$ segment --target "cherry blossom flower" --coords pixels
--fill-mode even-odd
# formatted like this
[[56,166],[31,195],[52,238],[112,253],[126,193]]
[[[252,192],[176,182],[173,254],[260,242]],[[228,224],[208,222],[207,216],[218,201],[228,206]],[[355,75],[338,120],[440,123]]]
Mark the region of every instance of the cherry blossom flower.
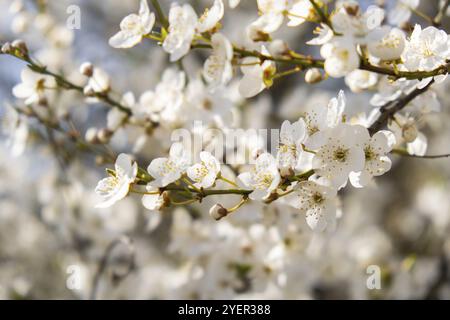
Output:
[[355,47],[352,43],[347,40],[343,39],[339,39],[325,44],[322,46],[320,52],[323,58],[325,58],[325,63],[324,67],[326,72],[331,76],[337,78],[342,77],[346,75],[352,71],[358,68],[360,63],[360,59]]
[[21,77],[22,83],[18,84],[13,88],[13,92],[14,96],[21,99],[25,99],[24,103],[30,105],[33,104],[46,102],[45,93],[46,89],[54,89],[56,86],[56,82],[52,77],[39,74],[34,72],[28,68],[24,68],[21,73]]
[[170,54],[170,59],[172,62],[178,60],[189,52],[193,38],[196,32],[197,20],[197,16],[193,8],[188,3],[181,6],[174,2],[169,12],[169,32],[163,43],[163,49]]
[[333,30],[327,25],[321,22],[320,26],[315,28],[313,33],[318,35],[314,38],[306,42],[306,44],[313,45],[322,45],[330,41],[334,36]]
[[232,66],[231,61],[233,57],[233,48],[231,44],[227,38],[223,34],[217,33],[212,36],[211,40],[211,44],[213,49],[213,53],[205,62],[203,71],[203,75],[205,79],[210,85],[210,89],[214,91],[218,87],[227,84],[231,79],[233,74],[233,70]]
[[406,43],[406,47],[402,55],[402,59],[406,68],[413,71],[427,71],[432,70],[444,64],[450,53],[450,50],[447,33],[432,26],[422,29],[420,25],[416,24],[410,38]]
[[302,145],[306,137],[306,125],[303,119],[299,119],[299,120],[291,124],[288,120],[284,121],[281,127],[279,143],[279,147],[277,157],[278,166],[282,172],[291,169],[295,169],[299,160],[300,156],[303,151]]
[[363,70],[355,70],[347,74],[345,78],[345,82],[350,89],[354,92],[360,92],[375,86],[378,80],[377,74],[369,71]]
[[99,68],[95,67],[94,67],[92,75],[90,76],[87,84],[84,88],[84,91],[85,95],[89,96],[94,93],[102,93],[108,91],[110,88],[110,80],[109,75],[103,70]]
[[294,187],[294,191],[285,197],[285,202],[304,213],[306,218],[307,223],[312,230],[317,231],[322,231],[329,225],[333,223],[336,218],[336,196],[337,192],[336,189],[326,184],[326,182],[322,179],[315,179],[313,180],[300,182]]
[[199,19],[197,26],[197,28],[198,32],[203,33],[211,30],[214,29],[219,22],[223,17],[224,13],[224,5],[222,0],[214,0],[213,6],[209,9],[206,9],[204,13]]
[[117,48],[130,48],[136,45],[141,42],[143,37],[151,32],[155,22],[155,14],[150,11],[146,0],[141,0],[140,5],[139,14],[131,14],[127,16],[121,21],[120,26],[121,32],[120,30],[117,34],[110,38],[109,43],[112,47]]
[[371,138],[367,130],[361,130],[362,141],[365,155],[365,162],[364,169],[359,172],[352,172],[349,176],[351,184],[357,188],[361,188],[367,186],[371,180],[373,176],[380,176],[390,170],[391,166],[391,160],[387,155],[392,149],[395,142],[395,138],[392,132],[383,130],[375,133]]
[[118,201],[124,198],[128,195],[131,186],[135,181],[138,169],[136,162],[133,162],[131,157],[126,154],[120,154],[116,160],[115,167],[115,171],[108,177],[100,181],[94,191],[103,198],[103,201],[96,205],[96,208],[106,208],[111,206]]
[[292,6],[289,10],[287,15],[289,20],[287,25],[291,27],[295,27],[300,25],[306,21],[311,20],[315,18],[317,14],[314,8],[309,0],[297,0]]
[[364,127],[357,125],[340,124],[335,127],[324,132],[321,138],[318,142],[319,147],[313,159],[313,168],[318,175],[331,181],[332,185],[338,188],[343,186],[347,181],[350,172],[355,171],[355,172],[363,170],[365,161],[365,156],[362,143],[364,138],[364,131],[368,131]]
[[[271,86],[271,77],[275,74],[276,70],[276,66],[274,62],[269,60],[265,60],[261,65],[259,58],[253,57],[247,57],[242,60],[241,70],[244,75],[239,84],[239,91],[242,96],[246,98],[252,97],[258,94],[262,91],[267,87]],[[262,54],[268,54],[267,50],[263,46]]]
[[388,11],[388,23],[399,26],[409,21],[413,10],[414,10],[419,6],[420,0],[397,0],[395,7]]
[[377,40],[368,42],[368,50],[371,55],[382,60],[394,60],[399,59],[405,47],[405,35],[403,31],[397,28],[391,28],[387,26],[382,27],[378,28],[373,31],[373,38]]
[[220,172],[220,163],[212,154],[208,152],[202,151],[200,154],[201,163],[195,164],[187,169],[187,174],[190,179],[194,181],[194,185],[198,188],[208,188],[214,185],[215,181],[217,177]]
[[238,178],[245,186],[255,191],[250,194],[250,198],[256,200],[260,200],[268,197],[272,192],[276,190],[281,180],[278,168],[276,159],[272,155],[268,153],[263,153],[257,158],[254,166],[250,172],[245,172],[240,174]]
[[147,194],[145,194],[142,198],[142,205],[147,209],[151,211],[157,211],[161,209],[165,205],[166,201],[164,194],[165,193],[160,193],[158,188],[147,184],[146,189]]
[[189,165],[190,160],[190,156],[184,148],[181,143],[175,143],[171,146],[168,158],[164,157],[153,159],[148,167],[147,171],[154,179],[150,184],[151,186],[158,187],[164,187],[171,183],[176,181],[181,178],[182,174],[184,174]]
[[343,1],[336,13],[332,15],[331,20],[333,27],[335,31],[342,34],[353,43],[358,44],[363,44],[371,40],[370,35],[371,31],[380,26],[384,18],[384,10],[376,6],[369,6],[365,12],[361,13],[357,1]]

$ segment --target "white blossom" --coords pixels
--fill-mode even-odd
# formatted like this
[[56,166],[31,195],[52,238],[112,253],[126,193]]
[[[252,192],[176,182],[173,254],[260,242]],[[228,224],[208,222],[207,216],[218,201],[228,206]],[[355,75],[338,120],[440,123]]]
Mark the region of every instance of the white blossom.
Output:
[[120,30],[117,34],[110,38],[109,43],[112,47],[117,48],[128,48],[132,47],[141,42],[143,37],[151,32],[155,22],[155,14],[150,11],[146,0],[141,0],[140,5],[139,14],[131,14],[127,16],[121,21],[120,26],[121,32]]
[[359,172],[352,172],[349,177],[351,183],[354,187],[361,188],[369,184],[373,176],[380,176],[390,170],[391,166],[391,160],[387,155],[392,149],[395,139],[390,131],[378,131],[371,138],[367,130],[362,130],[361,133],[363,142],[363,147],[365,155],[365,162],[364,169]]
[[194,185],[198,188],[208,188],[214,185],[217,177],[220,172],[220,163],[212,154],[208,152],[202,151],[200,154],[200,158],[201,162],[193,165],[187,169],[187,174],[190,179],[194,181]]
[[142,205],[147,209],[151,211],[157,211],[161,209],[164,205],[165,201],[163,193],[159,192],[158,188],[149,184],[146,186],[146,190],[147,194],[143,195],[142,200]]
[[388,12],[388,19],[389,23],[399,26],[409,21],[413,10],[415,10],[419,6],[420,0],[396,0],[396,4],[394,8],[390,9]]
[[197,16],[193,8],[188,3],[181,6],[176,3],[173,3],[169,12],[169,32],[163,43],[163,49],[170,54],[170,59],[172,62],[178,60],[189,52],[193,38],[196,32],[197,20]]
[[305,181],[299,182],[294,188],[294,192],[285,197],[286,202],[290,205],[304,213],[306,218],[307,223],[312,230],[318,231],[322,231],[329,225],[333,223],[336,217],[336,196],[337,192],[336,189],[325,184],[323,180],[317,179],[318,180]]
[[197,27],[198,32],[203,33],[211,30],[214,29],[219,22],[223,17],[224,13],[224,5],[222,0],[214,0],[213,6],[210,8],[205,10],[203,14],[199,19]]
[[405,51],[403,51],[402,58],[405,66],[408,70],[415,71],[427,71],[432,70],[444,64],[449,56],[450,50],[448,37],[447,33],[432,26],[422,29],[420,25],[416,24],[410,38],[406,43]]
[[56,82],[52,77],[36,73],[31,70],[27,68],[24,68],[21,73],[21,78],[22,82],[13,88],[13,92],[14,96],[21,99],[25,99],[25,104],[32,105],[30,104],[40,103],[44,99],[45,101],[45,91],[48,89],[54,89],[56,86]]
[[378,80],[377,74],[369,71],[363,70],[355,70],[347,74],[345,78],[345,82],[350,89],[354,92],[360,92],[375,86]]
[[329,43],[324,44],[321,48],[321,54],[324,59],[325,57],[325,64],[324,66],[325,70],[330,76],[338,78],[346,75],[359,67],[360,59],[355,47],[352,43],[347,40],[340,39]]
[[[271,81],[271,77],[275,74],[276,70],[275,62],[267,60],[261,63],[259,58],[253,57],[247,57],[242,60],[241,70],[244,76],[240,81],[239,86],[239,92],[243,97],[248,98],[255,96],[268,87]],[[268,54],[267,50],[263,47],[262,54]]]
[[316,15],[316,11],[309,0],[297,0],[292,6],[289,10],[287,15],[289,20],[287,25],[291,27],[299,26],[306,21],[313,20]]
[[220,86],[227,84],[231,79],[233,75],[233,68],[231,63],[233,56],[233,48],[229,40],[223,35],[219,33],[215,33],[211,39],[211,43],[213,50],[212,54],[205,62],[203,71],[203,75],[205,79],[210,85],[211,90],[213,90]]
[[154,179],[150,184],[151,186],[158,187],[164,187],[171,183],[177,181],[186,171],[189,165],[190,161],[190,156],[184,148],[181,143],[175,143],[170,147],[169,157],[164,157],[153,159],[148,167],[147,171]]
[[135,181],[138,169],[136,161],[135,163],[130,156],[126,154],[120,154],[116,160],[114,173],[110,173],[110,177],[101,180],[94,191],[103,198],[102,202],[96,205],[96,208],[106,208],[111,206],[118,201],[124,198],[128,195],[130,189],[130,185],[134,183]]
[[318,143],[319,147],[314,156],[312,164],[316,174],[331,181],[332,185],[338,188],[343,186],[347,182],[350,172],[355,171],[355,172],[363,170],[365,161],[365,156],[362,143],[364,138],[364,133],[367,129],[358,125],[339,124],[335,127],[326,131],[322,138]]
[[268,197],[272,192],[276,190],[281,180],[278,168],[276,159],[272,155],[268,153],[262,153],[256,160],[255,164],[250,172],[245,172],[240,174],[238,178],[244,185],[254,191],[250,194],[250,198],[256,200],[260,200]]
[[387,26],[383,26],[374,30],[373,35],[374,41],[370,41],[368,44],[368,50],[371,55],[382,60],[394,60],[399,59],[405,47],[405,43],[406,39],[403,31],[397,28],[391,28]]
[[306,125],[303,119],[299,119],[299,120],[291,124],[288,120],[284,121],[281,127],[280,133],[279,144],[279,148],[277,154],[277,158],[278,166],[281,171],[289,169],[295,169],[300,158],[300,156],[303,151],[302,145],[305,140],[307,132],[306,131]]

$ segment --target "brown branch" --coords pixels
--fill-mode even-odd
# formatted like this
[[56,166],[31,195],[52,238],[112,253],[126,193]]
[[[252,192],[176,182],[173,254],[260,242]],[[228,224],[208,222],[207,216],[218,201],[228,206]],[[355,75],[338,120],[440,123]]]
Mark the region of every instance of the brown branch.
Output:
[[398,112],[404,108],[404,107],[418,96],[427,91],[434,82],[432,79],[425,87],[421,88],[416,88],[405,96],[395,101],[388,103],[380,108],[380,115],[376,121],[369,127],[369,131],[371,135],[382,129],[383,127],[387,125],[388,120],[394,116]]

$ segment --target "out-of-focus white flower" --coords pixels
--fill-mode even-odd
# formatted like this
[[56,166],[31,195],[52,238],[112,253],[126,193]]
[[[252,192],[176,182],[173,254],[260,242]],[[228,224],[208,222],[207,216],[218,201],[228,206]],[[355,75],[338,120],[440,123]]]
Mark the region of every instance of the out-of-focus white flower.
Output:
[[316,174],[329,180],[337,188],[342,187],[347,181],[350,172],[363,170],[365,161],[365,156],[362,143],[365,136],[364,133],[368,129],[358,125],[340,124],[334,128],[326,130],[321,137],[320,141],[316,141],[320,147],[318,149],[313,158],[313,168]]
[[287,26],[294,27],[300,25],[306,21],[313,20],[316,16],[316,12],[314,8],[309,0],[297,0],[292,6],[289,10],[287,15],[289,20]]
[[411,87],[413,83],[409,80],[401,79],[393,82],[385,77],[381,77],[381,78],[377,85],[378,93],[374,94],[370,100],[370,104],[374,106],[379,107],[391,101],[395,100]]
[[207,188],[211,187],[215,183],[217,176],[220,172],[220,163],[212,154],[208,152],[202,151],[200,154],[201,163],[195,164],[187,169],[187,174],[190,179],[194,181],[194,185],[198,188]]
[[367,186],[371,180],[373,176],[380,176],[390,170],[391,166],[391,162],[390,158],[386,156],[392,149],[392,148],[395,143],[395,138],[392,132],[383,130],[375,133],[371,138],[367,130],[362,130],[361,134],[364,140],[363,145],[365,156],[365,162],[364,169],[359,172],[352,172],[349,177],[351,183],[354,187],[361,188]]
[[278,166],[282,172],[291,169],[295,169],[299,160],[300,156],[303,151],[302,145],[306,137],[306,125],[303,119],[299,119],[299,120],[291,124],[288,120],[284,121],[281,127],[279,141],[279,147],[277,157]]
[[133,111],[138,118],[147,116],[156,121],[161,121],[163,125],[169,126],[176,123],[179,117],[181,116],[179,111],[182,106],[184,96],[183,92],[186,82],[186,78],[185,73],[174,68],[169,68],[164,71],[161,81],[159,82],[154,91],[149,90],[142,94],[136,107]]
[[338,78],[346,75],[359,67],[360,59],[355,46],[350,42],[343,39],[342,40],[330,42],[323,45],[320,51],[322,56],[325,60],[324,69],[330,76]]
[[269,153],[263,153],[257,158],[254,166],[250,172],[245,172],[240,174],[238,178],[245,186],[255,191],[250,194],[250,198],[254,200],[260,200],[269,196],[272,192],[276,190],[280,182],[281,178],[279,173],[276,159]]
[[147,194],[145,194],[142,198],[142,202],[143,206],[149,210],[154,211],[160,210],[164,205],[165,203],[164,194],[160,193],[158,188],[147,184],[146,189]]
[[[107,117],[107,128],[113,132],[117,130],[123,123],[126,118],[127,118],[127,114],[121,110],[117,108],[113,108],[108,112]],[[123,95],[121,102],[121,105],[127,108],[132,110],[134,108],[135,104],[136,103],[134,94],[132,92],[128,92]]]
[[169,12],[169,32],[163,43],[163,49],[170,54],[170,59],[172,62],[178,60],[189,52],[193,38],[196,32],[197,20],[197,16],[193,8],[188,3],[181,6],[176,3],[173,3]]
[[126,154],[120,154],[116,160],[114,173],[111,173],[110,177],[103,179],[99,182],[95,190],[96,193],[103,197],[103,201],[95,206],[97,208],[106,208],[111,206],[118,201],[124,198],[128,195],[131,184],[135,181],[138,169],[136,161],[135,163],[130,156]]
[[190,156],[184,148],[181,143],[175,143],[171,146],[168,158],[164,157],[153,159],[149,166],[147,170],[154,179],[150,184],[151,186],[158,187],[164,187],[171,183],[176,181],[181,178],[182,174],[184,174],[189,165],[190,161]]
[[388,122],[388,128],[394,133],[396,140],[398,146],[404,142],[406,144],[408,153],[412,155],[417,155],[421,156],[425,155],[427,148],[427,138],[423,133],[418,130],[415,119],[411,117],[407,117],[400,114],[395,114],[395,121]]
[[25,99],[24,103],[29,105],[42,102],[45,97],[45,89],[54,89],[56,86],[56,82],[52,77],[36,73],[26,67],[21,73],[21,78],[22,82],[13,88],[13,92],[14,96],[21,99]]
[[11,151],[12,157],[17,157],[21,155],[25,150],[29,134],[29,130],[28,125],[26,119],[21,119],[21,117],[17,110],[9,104],[5,104],[4,114],[1,120],[2,120],[1,125],[2,131],[7,137],[6,144]]
[[87,84],[84,88],[84,93],[88,96],[92,93],[102,93],[108,91],[110,88],[110,79],[108,74],[103,70],[97,67],[94,67],[93,73],[91,77],[90,76]]
[[213,6],[209,9],[206,9],[202,16],[200,17],[198,21],[197,28],[198,32],[203,33],[211,30],[214,29],[219,22],[223,17],[224,13],[224,5],[222,0],[214,0]]
[[[242,60],[241,70],[244,75],[239,84],[239,91],[242,96],[246,98],[252,97],[258,94],[266,88],[270,86],[272,81],[272,77],[276,71],[276,66],[274,62],[269,60],[265,60],[261,65],[260,59],[255,57],[247,57]],[[268,54],[268,51],[263,47],[262,54]]]
[[412,12],[412,10],[414,10],[419,6],[420,0],[397,0],[396,3],[395,7],[389,10],[388,15],[388,22],[391,24],[395,25],[400,26],[405,23],[410,19]]
[[358,3],[354,1],[344,1],[336,13],[331,16],[331,20],[333,27],[336,32],[341,33],[345,37],[352,40],[353,43],[358,44],[364,44],[370,41],[370,37],[368,37],[372,30],[380,26],[384,18],[384,10],[376,6],[369,6],[364,14],[360,12]]
[[322,22],[320,26],[315,28],[314,30],[314,34],[318,34],[316,35],[318,36],[306,42],[306,44],[313,45],[322,45],[328,42],[333,38],[334,34],[332,29],[327,25],[323,23]]
[[317,231],[322,231],[336,219],[336,196],[337,192],[336,189],[325,184],[318,184],[323,181],[319,179],[316,181],[303,181],[297,184],[294,188],[295,191],[285,197],[285,201],[290,205],[298,209],[303,213],[305,213],[307,223],[312,230]]
[[377,82],[378,78],[377,74],[369,71],[363,70],[354,70],[345,76],[345,81],[348,87],[354,92],[360,92],[369,88],[373,87]]
[[270,38],[269,34],[275,32],[281,25],[283,21],[283,15],[276,14],[270,13],[272,14],[265,14],[261,16],[247,27],[246,32],[249,39],[256,42],[261,41],[268,41]]
[[232,63],[231,63],[233,56],[233,48],[229,40],[223,35],[219,33],[215,33],[211,39],[211,43],[213,50],[212,54],[205,62],[203,71],[203,75],[205,79],[209,84],[211,89],[213,90],[221,86],[227,84],[231,80],[233,73]]
[[139,14],[131,14],[127,16],[121,21],[120,26],[121,32],[120,30],[117,34],[110,38],[109,43],[112,47],[117,48],[130,48],[142,41],[143,36],[149,34],[154,26],[155,20],[155,14],[150,11],[146,0],[141,0],[140,5]]
[[342,123],[343,114],[346,106],[346,101],[344,92],[340,90],[337,97],[332,98],[327,105],[320,104],[312,106],[302,117],[305,122],[308,135],[305,144],[308,148],[315,149],[317,146],[318,140],[323,140],[322,133],[327,129],[336,127],[338,124]]
[[406,43],[406,47],[402,55],[402,59],[406,68],[412,71],[430,71],[444,64],[450,53],[449,41],[447,33],[432,26],[422,29],[420,25],[416,24],[410,38]]
[[368,49],[370,54],[382,60],[394,60],[399,59],[405,47],[405,35],[403,31],[397,28],[391,28],[387,26],[383,26],[374,30],[372,34],[373,34],[373,38],[378,40],[369,41],[368,45]]

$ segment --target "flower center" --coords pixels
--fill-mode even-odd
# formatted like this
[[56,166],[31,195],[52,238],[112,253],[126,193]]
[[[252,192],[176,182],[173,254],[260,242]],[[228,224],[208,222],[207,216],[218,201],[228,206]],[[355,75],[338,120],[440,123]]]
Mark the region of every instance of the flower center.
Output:
[[348,149],[338,148],[334,151],[334,152],[333,156],[334,160],[341,162],[345,162],[347,158],[348,154]]
[[312,199],[315,204],[319,204],[321,203],[325,200],[323,196],[321,196],[323,195],[317,192],[316,192],[312,195]]

